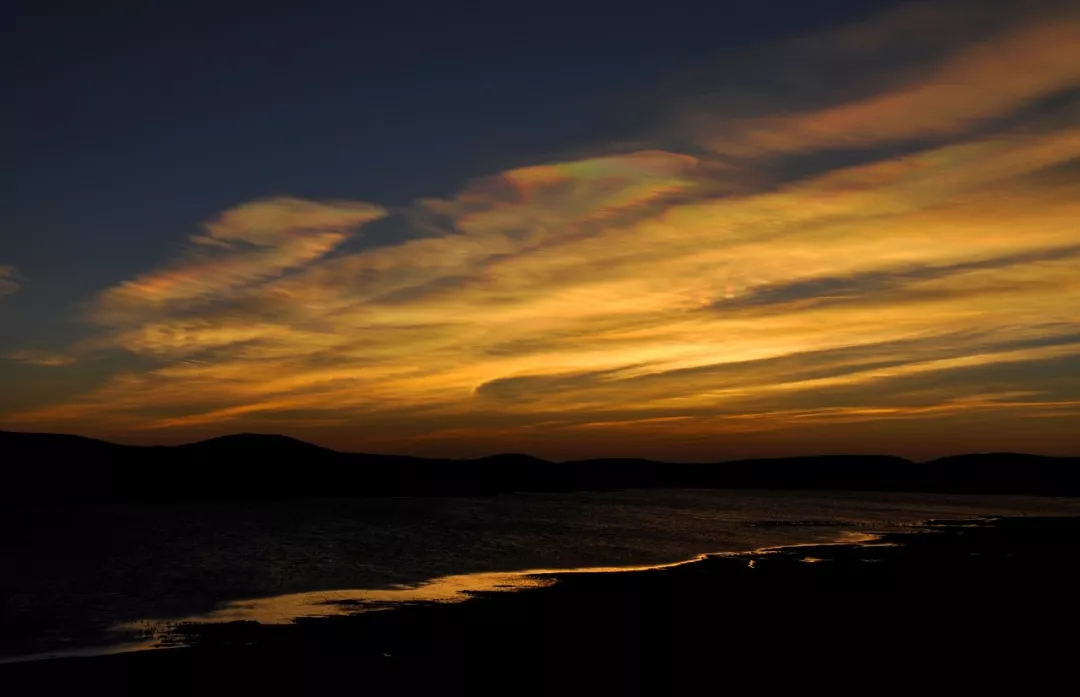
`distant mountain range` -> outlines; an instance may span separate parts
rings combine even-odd
[[[0,499],[11,501],[71,500],[158,500],[480,495],[519,491],[539,492],[659,487],[766,489],[819,489],[1056,495],[1080,496],[1080,457],[1060,458],[1007,453],[961,455],[919,463],[896,457],[877,455],[843,455],[731,461],[709,464],[668,463],[638,459],[597,459],[556,463],[521,454],[506,454],[470,460],[439,459],[339,452],[280,435],[237,434],[179,446],[131,446],[71,435],[0,431]]]

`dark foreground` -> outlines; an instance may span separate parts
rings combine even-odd
[[[672,693],[684,688],[713,693],[749,690],[769,694],[778,689],[878,693],[980,689],[1073,692],[1078,606],[1080,518],[1017,518],[932,523],[908,533],[890,534],[871,544],[796,547],[734,556],[717,556],[679,566],[645,571],[561,574],[554,585],[511,593],[482,594],[458,604],[423,604],[354,616],[302,621],[290,626],[264,626],[253,623],[189,626],[182,632],[189,647],[94,658],[61,659],[0,666],[0,682],[6,694],[275,695],[338,694],[559,694]]]

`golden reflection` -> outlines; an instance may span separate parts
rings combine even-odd
[[[746,556],[746,552],[724,552],[713,554],[701,554],[688,559],[663,564],[566,568],[541,568],[512,572],[484,572],[440,577],[412,586],[401,586],[379,589],[354,589],[315,591],[230,602],[213,612],[179,619],[146,619],[117,626],[118,631],[162,636],[181,623],[224,623],[240,621],[252,621],[264,624],[287,624],[299,619],[349,615],[385,609],[402,604],[420,602],[461,602],[478,593],[507,592],[550,586],[556,582],[556,575],[611,573],[668,569],[699,562],[711,556],[734,558]],[[879,535],[840,530],[834,541],[797,544],[762,548],[751,553],[768,555],[802,547],[816,547],[861,544],[878,540]],[[748,564],[752,569],[756,563],[750,558]]]
[[[174,629],[181,624],[225,623],[241,621],[253,621],[262,624],[288,624],[300,619],[342,616],[387,609],[397,605],[419,602],[453,603],[463,601],[477,593],[508,592],[549,586],[555,583],[554,575],[635,571],[670,568],[699,561],[708,555],[700,555],[691,559],[672,563],[640,566],[588,567],[568,569],[535,569],[517,572],[487,572],[439,577],[414,586],[401,586],[382,589],[357,589],[316,591],[229,602],[222,607],[209,613],[177,619],[145,619],[117,625],[114,631],[148,637],[140,642],[124,644],[116,650],[137,650],[160,647]]]
[[[506,573],[483,573],[442,577],[413,587],[395,587],[384,589],[332,590],[289,594],[279,596],[232,602],[210,613],[183,618],[182,622],[201,623],[222,623],[238,621],[253,621],[265,624],[286,624],[302,618],[327,617],[383,609],[389,605],[417,602],[457,602],[467,599],[470,593],[491,592],[502,592],[550,585],[551,580],[526,574]],[[125,631],[138,631],[150,626],[163,624],[162,620],[144,620],[134,623],[122,625],[118,628]]]

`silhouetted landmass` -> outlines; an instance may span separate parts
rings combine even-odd
[[[1075,539],[1080,532],[1080,518],[1018,518],[933,523],[915,532],[891,534],[872,544],[802,546],[708,558],[674,567],[613,573],[561,573],[552,585],[506,593],[477,593],[461,604],[415,603],[360,615],[302,619],[286,626],[244,622],[181,625],[176,631],[179,648],[92,658],[66,658],[0,666],[0,681],[14,694],[81,695],[92,686],[113,695],[419,695],[534,694],[538,695],[717,694],[735,693],[918,694],[923,692],[1057,694],[1075,681],[1074,652],[1069,633],[1077,620]]]
[[[299,497],[487,495],[515,491],[563,491],[652,487],[858,490],[1080,496],[1080,459],[1003,453],[961,455],[920,463],[897,457],[876,455],[847,455],[745,460],[707,464],[668,463],[637,459],[598,459],[556,463],[521,454],[504,454],[472,460],[456,460],[339,452],[284,436],[239,434],[178,446],[128,446],[78,436],[0,431],[0,456],[3,462],[3,500],[161,500],[295,498]]]

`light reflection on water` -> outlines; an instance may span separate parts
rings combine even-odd
[[[178,620],[147,619],[118,625],[115,630],[126,632],[160,632],[184,623],[223,623],[239,621],[253,621],[265,624],[287,624],[298,619],[336,616],[383,609],[406,603],[427,602],[457,602],[467,599],[471,593],[488,592],[502,592],[551,585],[553,579],[519,573],[482,573],[442,577],[416,586],[381,589],[358,589],[318,591],[288,594],[272,597],[230,602],[213,612],[188,617]]]
[[[556,575],[654,570],[674,567],[699,561],[709,556],[738,556],[752,554],[770,554],[800,547],[816,547],[844,544],[862,544],[875,542],[880,536],[858,532],[840,531],[835,542],[813,543],[764,548],[751,552],[725,552],[697,555],[690,559],[664,564],[625,566],[602,566],[559,569],[534,569],[512,572],[487,572],[446,576],[415,585],[376,589],[329,590],[286,594],[277,596],[230,602],[209,613],[177,619],[145,619],[116,625],[114,631],[129,635],[134,634],[145,638],[136,644],[127,644],[125,650],[137,650],[177,645],[176,629],[185,624],[213,624],[247,621],[263,624],[288,624],[301,619],[352,615],[360,613],[388,609],[407,603],[442,603],[461,602],[478,593],[506,592],[550,586],[556,582]]]
[[[550,586],[555,583],[555,574],[584,573],[602,573],[667,568],[697,561],[708,555],[699,555],[693,559],[673,563],[643,566],[613,566],[566,569],[535,569],[513,572],[489,572],[441,577],[417,585],[377,589],[360,589],[315,591],[230,602],[212,612],[178,619],[145,619],[116,625],[114,631],[129,634],[133,633],[148,638],[136,644],[127,644],[127,649],[156,647],[182,624],[199,624],[253,621],[262,624],[288,624],[300,619],[353,615],[364,612],[389,609],[402,604],[428,602],[443,603],[463,601],[478,593],[506,592]]]

